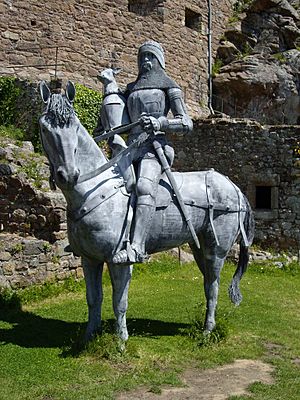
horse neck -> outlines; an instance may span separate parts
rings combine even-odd
[[[107,162],[107,160],[105,156],[94,140],[85,129],[81,124],[78,133],[78,139],[77,160],[78,166],[82,175],[90,171],[99,167]]]
[[[104,94],[105,96],[111,94],[119,93],[120,91],[118,86],[116,82],[117,81],[112,81],[104,86]]]
[[[91,172],[100,167],[107,162],[107,159],[101,150],[89,134],[80,123],[77,131],[78,139],[78,144],[76,158],[77,167],[79,168],[81,175]],[[111,172],[109,169],[106,173],[97,176],[87,181],[77,185],[71,190],[66,191],[62,190],[67,201],[69,208],[72,209],[79,207],[87,197],[87,193],[92,194],[100,186],[103,180],[109,179]]]

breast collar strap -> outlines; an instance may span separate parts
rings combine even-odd
[[[97,194],[97,195],[92,198],[88,199],[78,208],[74,210],[71,210],[67,208],[67,217],[71,220],[75,222],[78,221],[85,216],[98,207],[107,200],[116,194],[124,184],[122,181],[122,183],[118,182],[109,189]],[[122,190],[121,192],[124,194]]]

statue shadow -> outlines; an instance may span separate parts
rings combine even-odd
[[[61,348],[62,352],[61,356],[75,356],[79,354],[84,347],[83,340],[86,323],[76,322],[69,322],[61,320],[43,317],[30,312],[19,309],[11,310],[0,310],[0,321],[9,323],[11,326],[6,329],[0,329],[0,347],[9,344],[14,344],[26,348]],[[188,324],[168,322],[157,320],[128,318],[127,322],[128,326],[129,336],[140,336],[149,337],[172,336],[182,334],[182,330],[188,327]],[[103,322],[104,332],[114,333],[115,320],[109,319]]]
[[[161,321],[162,320],[144,319],[140,318],[136,319],[132,318],[127,318],[127,325],[130,336],[143,336],[152,337],[169,336],[173,336],[177,335],[182,334],[182,330],[183,330],[189,327],[189,324],[171,322]]]
[[[85,324],[77,322],[68,322],[56,319],[43,317],[30,312],[19,310],[0,310],[0,320],[12,324],[8,329],[0,329],[0,346],[7,344],[14,344],[26,348],[59,348],[69,344],[78,334],[78,332],[84,329]]]

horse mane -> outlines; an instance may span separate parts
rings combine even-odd
[[[52,94],[45,114],[46,119],[50,120],[51,123],[57,125],[61,127],[68,123],[72,119],[74,118],[76,114],[73,107],[71,103],[65,95],[59,94]]]

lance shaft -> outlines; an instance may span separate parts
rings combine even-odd
[[[153,143],[154,148],[162,166],[167,176],[178,201],[180,209],[188,226],[193,238],[196,245],[199,250],[200,248],[200,244],[194,228],[191,221],[186,209],[183,199],[180,193],[175,179],[173,175],[169,164],[167,160],[161,145],[158,140],[154,140]]]
[[[140,125],[140,121],[137,121],[132,123],[124,125],[123,125],[113,128],[108,131],[104,131],[98,136],[94,137],[95,142],[98,142],[109,138],[115,135],[116,134],[120,134],[124,133],[133,128],[139,125]]]

